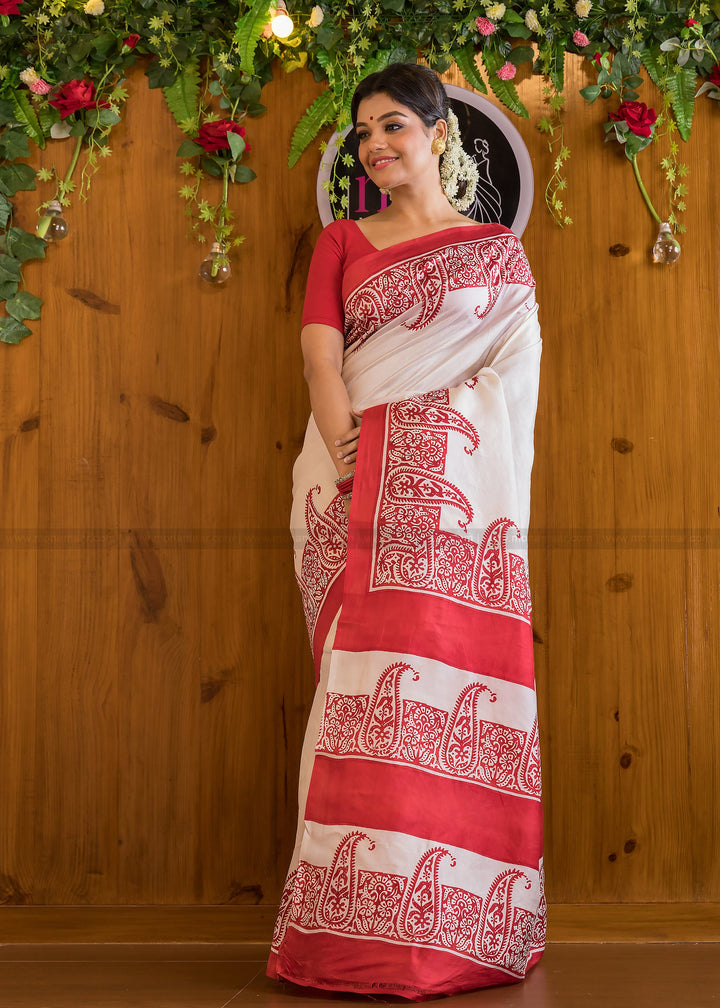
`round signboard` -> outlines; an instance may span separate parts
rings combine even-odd
[[[520,237],[529,219],[533,196],[533,174],[529,153],[518,131],[508,117],[487,99],[470,91],[451,85],[445,85],[451,106],[458,118],[463,147],[475,160],[478,166],[479,180],[474,202],[464,215],[481,223],[502,223]],[[391,197],[384,195],[366,175],[358,157],[358,143],[350,126],[343,134],[335,133],[329,142],[321,162],[317,184],[318,209],[324,227],[334,219],[328,192],[329,185],[339,201],[346,192],[349,198],[343,215],[352,219],[361,219],[384,208]],[[343,140],[340,151],[337,144],[342,134]]]

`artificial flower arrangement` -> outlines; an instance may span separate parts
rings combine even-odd
[[[124,72],[142,56],[149,87],[160,88],[184,138],[178,150],[184,183],[179,190],[194,233],[202,241],[210,230],[215,258],[206,277],[214,281],[228,274],[228,252],[242,239],[234,233],[228,202],[228,184],[249,182],[256,176],[242,160],[249,153],[247,121],[265,110],[259,99],[277,61],[287,73],[305,66],[328,86],[300,119],[288,155],[292,166],[325,125],[347,126],[351,94],[359,78],[394,61],[422,59],[440,73],[456,63],[469,85],[484,94],[489,90],[518,116],[529,117],[514,82],[518,69],[526,65],[544,77],[547,112],[538,123],[555,155],[553,172],[546,189],[547,207],[560,226],[571,222],[564,205],[564,167],[569,156],[562,119],[565,53],[584,55],[597,78],[581,92],[588,101],[608,100],[607,133],[623,145],[647,204],[656,217],[638,174],[637,155],[660,135],[666,138],[669,150],[661,162],[669,183],[670,203],[664,215],[671,230],[679,231],[686,187],[677,138],[689,139],[695,100],[701,97],[720,102],[720,0],[555,0],[501,3],[490,0],[337,0],[332,4],[301,0],[265,0],[0,0],[0,298],[8,313],[0,319],[0,341],[18,342],[31,331],[25,323],[39,316],[41,300],[22,289],[22,262],[45,255],[47,244],[65,233],[57,218],[75,195],[85,197],[94,171],[111,152],[110,139],[126,100]],[[30,156],[29,142],[41,146],[65,138],[75,145],[69,171],[61,179],[54,168],[37,172],[19,160]],[[18,190],[34,189],[38,181],[53,187],[40,206],[37,234],[15,226],[11,199]],[[638,100],[645,73],[662,93],[663,106],[658,113]],[[222,199],[213,206],[201,194],[207,175],[223,179]],[[84,152],[79,185],[74,176]],[[335,211],[343,213],[342,196]]]

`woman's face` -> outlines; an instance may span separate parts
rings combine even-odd
[[[381,188],[394,189],[400,185],[420,182],[426,178],[439,181],[438,156],[431,154],[431,144],[436,135],[444,139],[446,135],[446,124],[442,119],[431,127],[426,127],[416,113],[384,93],[377,93],[362,100],[358,106],[356,133],[358,139],[360,160],[368,176]]]

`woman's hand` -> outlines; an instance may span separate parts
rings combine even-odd
[[[362,411],[352,415],[357,421],[357,425],[347,432],[341,435],[335,442],[337,459],[348,465],[354,464],[357,457],[358,446],[360,434],[360,420],[362,416]]]

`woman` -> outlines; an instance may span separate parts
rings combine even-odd
[[[468,205],[476,193],[471,161],[461,150],[456,121],[438,77],[425,67],[398,63],[363,80],[353,97],[352,118],[364,170],[392,199],[388,209],[359,222],[337,220],[320,235],[310,268],[302,340],[312,407],[305,443],[295,468],[293,518],[297,572],[314,653],[318,685],[302,756],[298,838],[274,934],[268,974],[316,988],[402,996],[414,1000],[520,980],[543,952],[545,915],[542,882],[540,775],[527,570],[520,530],[527,530],[540,345],[532,276],[517,238],[502,225],[475,225],[450,204]]]

